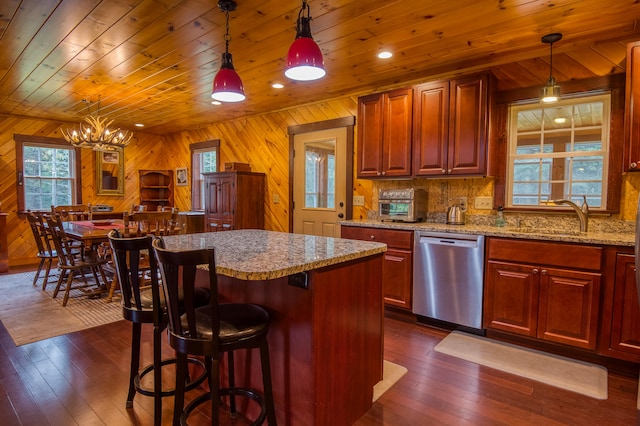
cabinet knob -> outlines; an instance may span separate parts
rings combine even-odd
[[[540,271],[536,268],[534,268],[532,272],[534,275],[538,274],[539,272]]]
[[[386,175],[386,172],[383,171],[382,174],[383,176]]]
[[[547,274],[547,270],[543,269],[541,272],[542,275],[546,275]]]
[[[448,174],[452,173],[452,169],[448,169],[447,173],[450,173]]]
[[[375,236],[374,235],[370,235],[370,239],[373,240],[375,240]]]
[[[441,171],[442,174],[445,174],[446,172],[445,168],[444,170],[443,168]]]
[[[632,169],[636,169],[638,165],[637,162],[631,162],[629,168]]]
[[[380,176],[382,174],[380,172],[376,172],[377,176]]]

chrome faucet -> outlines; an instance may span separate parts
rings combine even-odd
[[[573,202],[569,200],[565,199],[552,200],[546,201],[542,201],[543,204],[565,204],[571,206],[575,211],[580,221],[580,232],[588,232],[588,224],[589,210],[586,198],[583,194],[583,201],[582,206],[579,206]]]

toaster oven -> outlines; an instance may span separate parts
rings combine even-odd
[[[422,221],[426,218],[427,192],[423,189],[406,188],[408,189],[381,189],[379,192],[378,202],[379,206],[378,215],[381,220],[408,222],[417,222]]]

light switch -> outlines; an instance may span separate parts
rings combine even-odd
[[[364,196],[353,196],[353,206],[364,206]]]
[[[272,199],[273,203],[275,204],[279,204],[279,195],[277,194],[273,194]]]

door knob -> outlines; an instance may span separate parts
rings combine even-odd
[[[339,213],[338,216],[338,218],[342,218],[340,219],[344,218],[344,214],[343,213]]]

